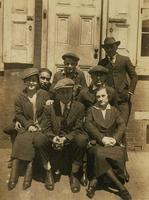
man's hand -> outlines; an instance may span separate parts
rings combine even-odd
[[[51,106],[49,105],[53,104],[54,100],[47,100],[45,104],[48,106]]]
[[[22,126],[20,122],[16,121],[15,126],[16,131],[17,130],[21,128]]]
[[[29,132],[33,132],[37,131],[37,127],[30,125],[32,126],[29,126],[28,130]]]

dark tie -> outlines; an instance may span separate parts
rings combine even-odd
[[[66,104],[65,103],[63,114],[63,119],[65,120],[67,118],[69,111],[68,105]]]

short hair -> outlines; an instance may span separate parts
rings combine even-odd
[[[52,76],[52,72],[47,68],[41,68],[39,71],[39,76],[42,72],[46,72],[51,76]]]

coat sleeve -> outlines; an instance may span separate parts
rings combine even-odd
[[[42,130],[43,133],[48,136],[51,141],[54,139],[52,138],[56,136],[55,135],[53,131],[52,130],[51,115],[51,106],[45,106],[44,111],[42,117],[42,121],[40,126]]]
[[[126,62],[126,69],[129,76],[131,80],[130,83],[129,92],[134,93],[134,89],[135,90],[138,79],[137,72],[136,74],[135,68],[132,64],[130,59],[128,58],[130,57],[127,57]]]
[[[117,142],[117,143],[121,143],[122,139],[122,138],[125,133],[126,126],[124,121],[122,117],[121,116],[120,112],[117,110],[115,110],[116,118],[117,129],[116,130],[114,135],[113,136]]]
[[[80,134],[80,132],[83,133],[84,132],[83,127],[83,122],[85,114],[84,109],[85,108],[81,109],[80,109],[78,113],[80,113],[76,116],[77,118],[74,125],[72,129],[73,130],[69,132],[71,133],[66,134],[65,137],[70,141],[72,141],[75,135],[79,132]]]
[[[105,136],[98,130],[99,129],[95,126],[94,121],[92,114],[92,112],[93,111],[89,110],[86,117],[85,124],[85,130],[86,130],[88,134],[91,139],[95,139],[97,142],[101,144],[102,142],[102,138]]]
[[[29,126],[34,125],[34,121],[33,120],[29,120],[25,118],[24,114],[23,107],[20,95],[16,98],[15,103],[15,117],[16,121],[19,121],[24,128],[27,129],[28,129]]]
[[[84,72],[80,73],[81,82],[81,86],[84,88],[88,87],[87,86],[87,85],[84,73],[82,73]]]

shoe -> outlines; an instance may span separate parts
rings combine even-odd
[[[87,176],[86,172],[83,172],[83,174],[81,178],[80,182],[85,188],[87,186],[88,182]]]
[[[46,189],[51,191],[54,190],[54,181],[53,176],[51,170],[47,170],[46,174],[45,187]]]
[[[12,168],[12,160],[13,162],[12,157],[8,162],[8,166],[6,167],[11,168]]]
[[[93,179],[93,180],[89,182],[88,188],[86,190],[87,193],[86,194],[89,198],[93,198],[95,194],[97,183],[97,179]]]
[[[8,189],[9,191],[15,188],[17,183],[17,181],[13,182],[15,181],[9,181],[8,184]]]
[[[12,161],[12,165],[11,172],[8,184],[8,190],[10,190],[14,189],[18,181],[19,173],[19,160],[15,159]]]
[[[27,166],[24,178],[23,186],[23,190],[25,190],[31,186],[32,178],[32,162],[29,162],[27,165]]]
[[[78,179],[72,174],[71,173],[70,180],[70,187],[72,192],[75,193],[79,192],[80,190],[80,183]]]
[[[123,190],[119,191],[119,194],[122,199],[123,200],[132,200],[132,198],[130,194],[126,188],[125,190]]]

